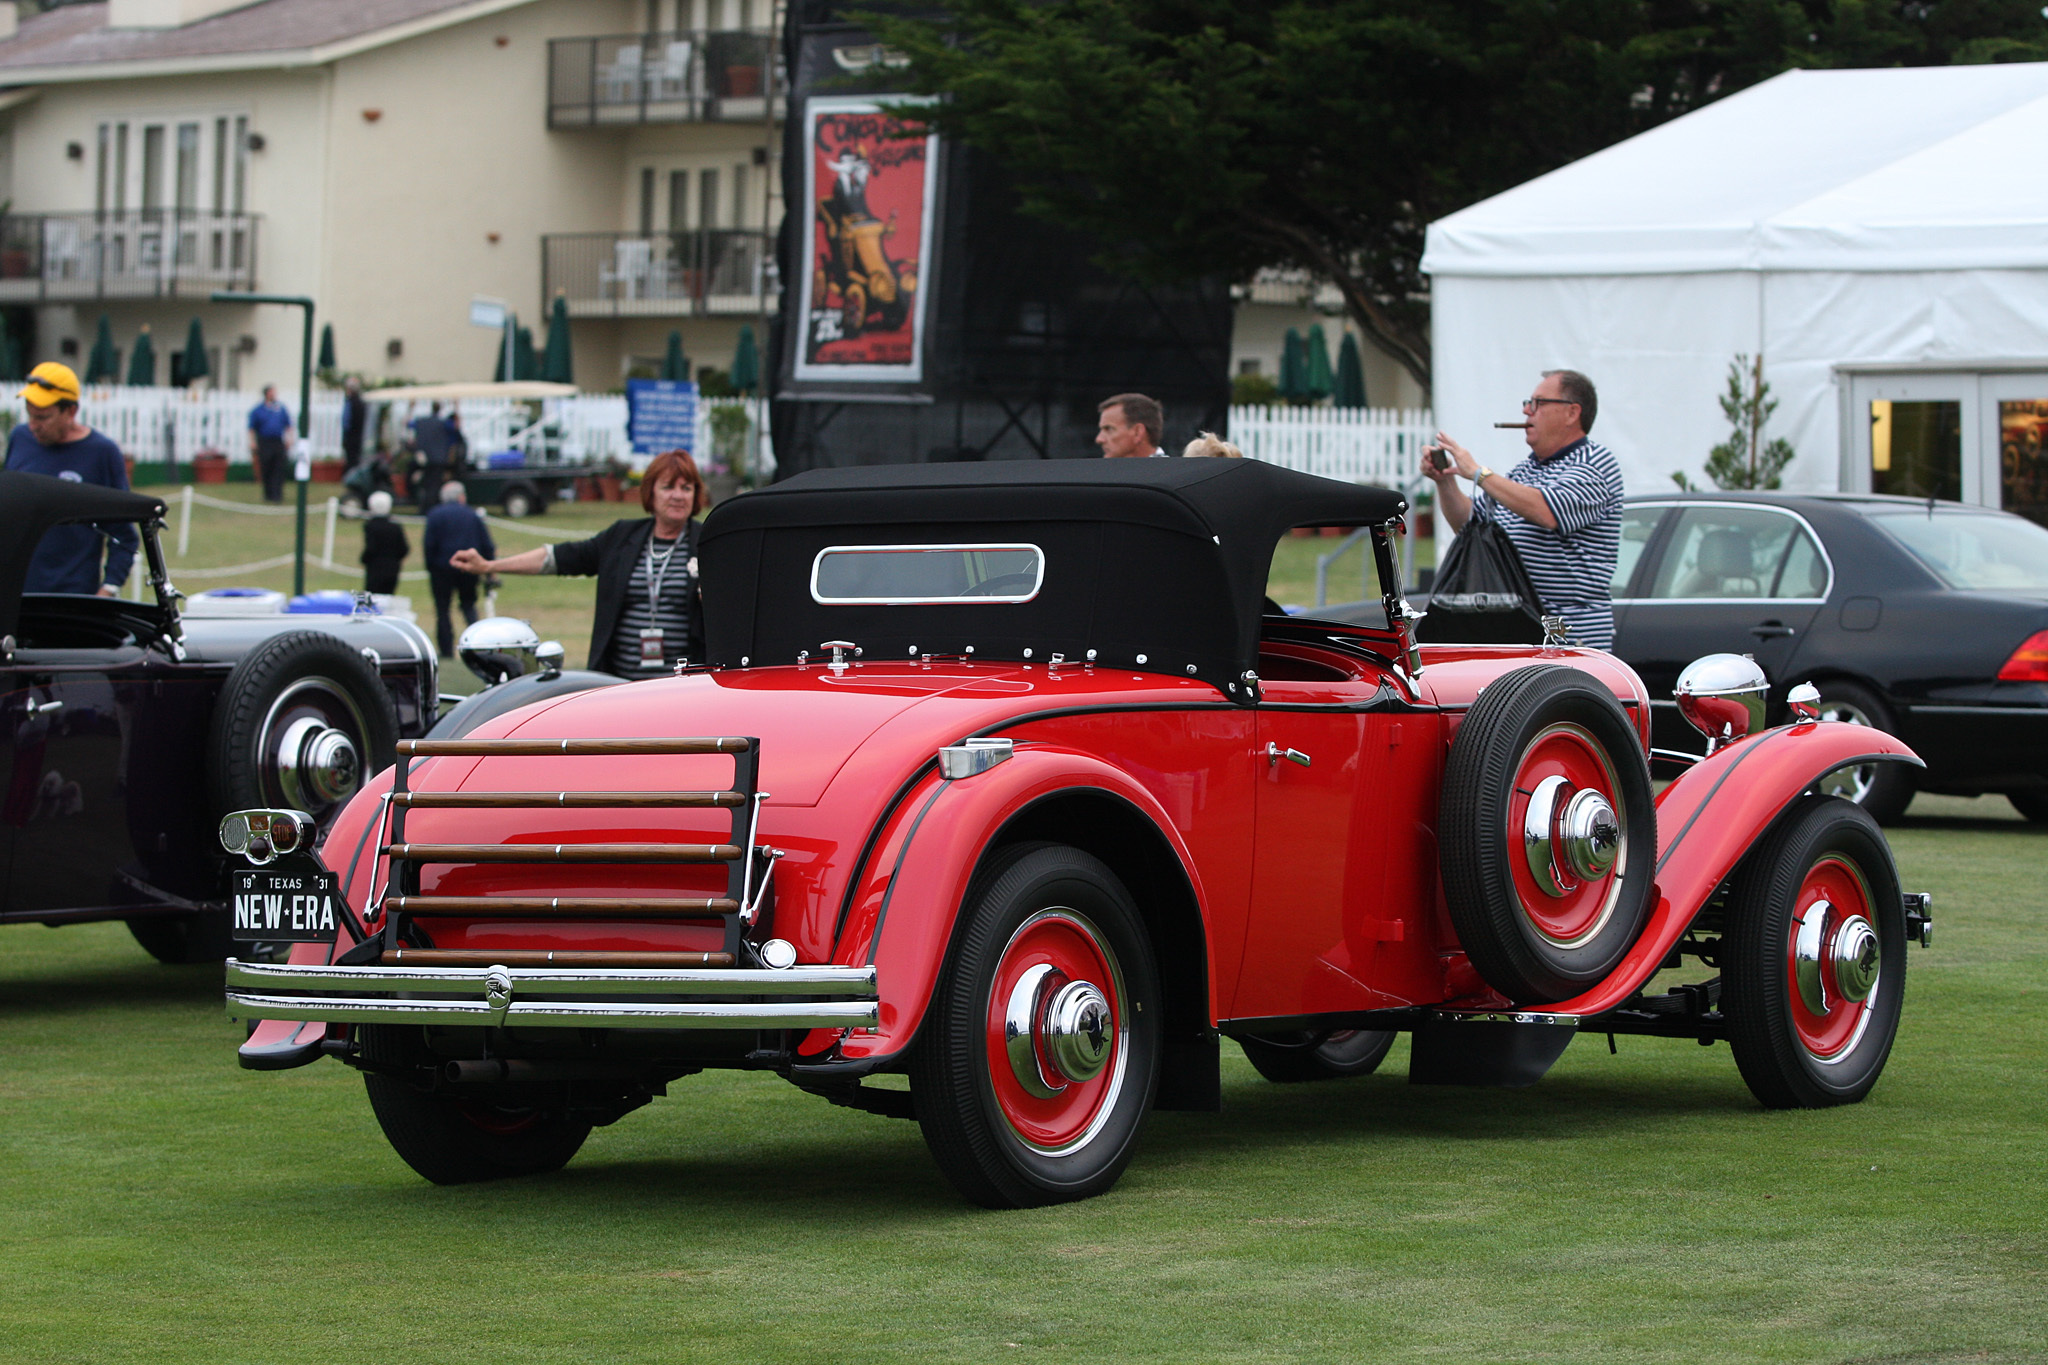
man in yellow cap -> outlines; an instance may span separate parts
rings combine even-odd
[[[10,434],[4,466],[10,470],[123,489],[128,487],[125,461],[116,443],[77,420],[80,386],[75,372],[59,362],[37,364],[17,396],[25,402],[27,420]],[[30,563],[24,590],[33,593],[70,593],[114,596],[127,578],[140,540],[133,523],[109,523],[104,526],[65,524],[47,530]]]

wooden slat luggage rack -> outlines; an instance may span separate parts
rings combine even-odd
[[[741,962],[742,941],[766,898],[773,856],[753,844],[759,804],[766,794],[758,791],[759,740],[748,736],[585,740],[507,739],[406,740],[398,742],[384,851],[389,858],[377,965],[448,966],[733,967]],[[407,842],[404,825],[409,811],[428,809],[660,809],[719,808],[730,810],[732,835],[726,843],[450,844]],[[735,777],[728,791],[413,791],[409,785],[413,760],[426,758],[536,756],[599,757],[731,755]],[[548,919],[552,920],[723,919],[724,941],[720,952],[606,952],[440,949],[407,944],[409,921],[438,918]],[[724,896],[532,897],[425,896],[419,893],[425,864],[477,864],[676,865],[724,863],[728,885]]]

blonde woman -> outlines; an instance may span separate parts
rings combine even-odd
[[[1244,458],[1243,453],[1240,449],[1211,432],[1204,431],[1195,439],[1189,442],[1183,452],[1183,458],[1210,457],[1233,458]]]

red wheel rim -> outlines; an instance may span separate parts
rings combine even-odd
[[[1035,913],[1018,928],[1002,951],[991,985],[985,1015],[985,1057],[996,1105],[1015,1136],[1027,1146],[1047,1155],[1062,1155],[1084,1146],[1110,1117],[1126,1071],[1128,1025],[1124,983],[1115,958],[1092,923],[1072,909],[1056,908]],[[1108,1057],[1098,1074],[1077,1081],[1061,1073],[1054,1059],[1046,1030],[1048,1007],[1063,986],[1086,982],[1099,990],[1108,1007]],[[1010,1019],[1022,986],[1032,1027],[1028,1067],[1034,1066],[1041,1089],[1057,1088],[1050,1096],[1032,1092],[1012,1055]]]
[[[1839,1061],[1853,1050],[1868,1025],[1882,981],[1874,978],[1867,994],[1859,1002],[1846,999],[1838,988],[1835,952],[1843,927],[1858,919],[1875,934],[1868,890],[1858,870],[1844,859],[1828,857],[1815,865],[1806,875],[1795,898],[1792,919],[1787,931],[1784,969],[1793,1025],[1802,1049],[1819,1062]],[[1818,947],[1819,984],[1826,1008],[1820,1012],[1811,1008],[1801,988],[1801,928],[1817,913],[1824,921],[1812,936]]]
[[[1508,859],[1521,910],[1536,933],[1557,947],[1578,947],[1603,929],[1616,903],[1627,864],[1626,813],[1615,772],[1598,742],[1580,726],[1559,723],[1540,732],[1524,752],[1514,778],[1507,819]],[[1620,852],[1611,869],[1602,875],[1581,880],[1569,875],[1570,887],[1557,896],[1539,884],[1524,854],[1524,828],[1531,801],[1541,784],[1551,777],[1562,778],[1569,791],[1595,791],[1606,799],[1622,829]]]

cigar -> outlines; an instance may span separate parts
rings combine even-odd
[[[1531,424],[1525,421],[1521,422],[1497,422],[1492,425],[1497,429],[1528,429]]]

